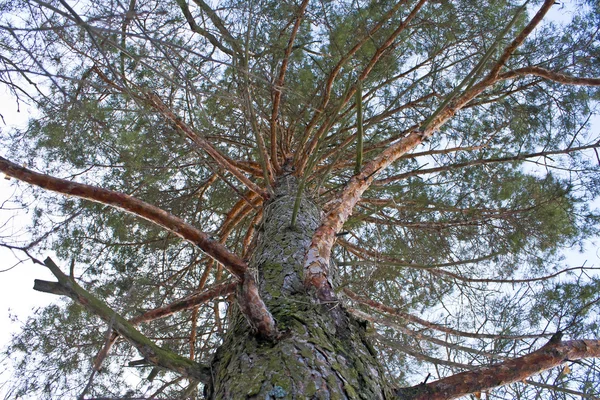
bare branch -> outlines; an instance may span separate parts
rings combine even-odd
[[[193,16],[190,11],[188,6],[185,0],[176,0],[189,25],[191,30],[205,37],[214,46],[225,53],[233,56],[233,51],[223,45],[216,37],[206,30],[197,25]]]
[[[568,154],[573,152],[586,150],[600,147],[600,142],[589,145],[569,148],[561,150],[547,151],[504,157],[484,159],[477,159],[461,163],[450,164],[440,167],[414,170],[406,173],[396,175],[383,179],[377,180],[373,182],[373,186],[384,186],[396,181],[405,179],[409,177],[421,175],[430,174],[479,165],[520,161],[538,157],[544,157],[561,154]]]

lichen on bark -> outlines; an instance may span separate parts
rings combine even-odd
[[[373,350],[367,341],[364,326],[347,313],[340,302],[321,304],[303,286],[303,261],[312,236],[321,218],[321,209],[303,193],[295,226],[290,226],[293,207],[298,188],[296,178],[286,174],[278,179],[274,188],[274,195],[264,206],[264,215],[258,230],[257,242],[249,263],[257,276],[262,298],[274,317],[282,336],[276,341],[265,341],[255,336],[241,315],[233,313],[230,329],[212,363],[212,380],[207,389],[207,399],[378,399],[390,398],[391,394]]]

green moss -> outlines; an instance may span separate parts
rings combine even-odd
[[[263,381],[262,379],[252,379],[254,380],[249,380],[245,382],[244,381],[244,385],[248,387],[248,391],[245,393],[249,396],[253,396],[259,394],[262,387]]]
[[[355,390],[350,384],[346,383],[344,385],[344,389],[350,399],[358,399],[359,397],[359,396]]]
[[[305,394],[307,398],[311,398],[317,393],[317,389],[316,385],[314,381],[309,381],[305,388],[305,390],[304,394]]]
[[[309,360],[313,358],[313,350],[308,347],[303,345],[301,346],[297,345],[300,349],[300,353],[304,358]]]
[[[332,375],[334,374],[329,374],[326,378],[327,384],[328,382],[328,387],[333,388],[337,386],[336,378]],[[341,395],[334,390],[335,391],[330,391],[330,395],[331,395],[330,399],[333,400],[340,400],[342,399]]]

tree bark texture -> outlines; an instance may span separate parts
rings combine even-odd
[[[232,317],[232,325],[212,363],[212,377],[207,389],[207,399],[378,399],[391,398],[391,392],[384,378],[374,350],[365,338],[365,327],[348,313],[338,301],[318,304],[307,292],[303,283],[303,261],[312,236],[321,218],[321,210],[306,197],[302,199],[295,226],[290,226],[294,201],[298,190],[296,178],[289,175],[279,178],[274,189],[276,194],[265,204],[263,220],[258,228],[258,236],[250,263],[251,271],[255,274],[263,300],[275,318],[281,337],[275,341],[266,341],[256,337],[240,313]]]

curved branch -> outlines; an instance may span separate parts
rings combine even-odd
[[[250,324],[257,329],[257,333],[266,338],[274,338],[278,335],[274,320],[258,293],[255,280],[248,278],[246,262],[228,250],[221,244],[213,240],[205,233],[190,225],[181,219],[159,208],[131,196],[118,192],[89,185],[73,182],[32,171],[0,157],[0,171],[11,177],[48,190],[85,199],[114,207],[143,218],[165,228],[177,236],[194,244],[230,271],[241,283],[243,290],[238,292],[238,302]]]
[[[35,172],[0,157],[0,171],[11,177],[45,189],[67,195],[73,196],[114,207],[145,219],[163,227],[175,235],[196,245],[209,256],[221,263],[235,276],[241,280],[248,265],[239,257],[214,240],[210,239],[209,235],[192,226],[181,219],[155,206],[131,196],[118,192],[90,185],[70,181]]]
[[[87,311],[96,315],[106,322],[120,335],[133,345],[143,355],[145,360],[153,364],[178,373],[185,377],[195,379],[205,383],[210,382],[210,369],[207,367],[160,347],[134,328],[133,324],[118,314],[107,305],[82,288],[73,280],[63,273],[51,259],[47,258],[44,262],[59,282],[35,281],[34,289],[40,291],[67,296],[84,307]]]

